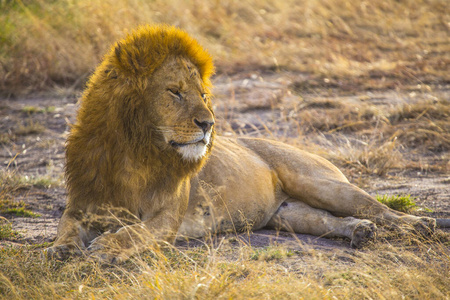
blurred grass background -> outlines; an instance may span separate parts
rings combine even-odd
[[[372,78],[372,84],[368,88],[387,87],[383,83],[387,77],[391,88],[405,82],[414,83],[441,84],[449,82],[448,64],[450,60],[450,16],[447,0],[350,1],[346,0],[221,0],[208,1],[202,0],[102,0],[62,0],[58,1],[30,0],[0,0],[0,93],[9,96],[19,95],[61,87],[82,88],[86,79],[112,43],[140,24],[166,23],[182,27],[197,39],[214,55],[218,73],[232,74],[243,70],[262,69],[281,71],[285,70],[308,73],[313,77],[348,79],[357,86]]]

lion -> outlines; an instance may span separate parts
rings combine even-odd
[[[377,224],[408,224],[419,230],[433,232],[437,222],[433,219],[410,215],[392,210],[349,182],[339,169],[323,158],[277,141],[245,137],[231,138],[216,136],[210,78],[214,71],[212,57],[193,38],[180,29],[166,25],[140,27],[112,47],[90,79],[81,100],[76,122],[72,127],[66,145],[66,180],[68,195],[67,206],[60,221],[55,244],[46,250],[49,256],[63,258],[71,254],[87,253],[106,262],[120,262],[156,243],[173,243],[177,239],[202,237],[212,233],[270,228],[320,236],[349,238],[351,246],[358,247],[376,238]]]

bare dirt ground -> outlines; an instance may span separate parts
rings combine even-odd
[[[378,128],[368,128],[368,140],[357,142],[352,131],[336,133],[332,129],[327,131],[314,130],[305,132],[298,127],[304,125],[298,112],[307,109],[314,111],[326,110],[332,104],[360,107],[368,105],[380,109],[399,104],[409,103],[433,96],[422,92],[419,97],[410,90],[347,91],[343,93],[335,91],[336,86],[326,86],[326,82],[318,87],[305,87],[303,83],[307,80],[304,75],[285,73],[242,73],[236,76],[216,76],[214,89],[219,135],[246,135],[279,139],[317,153],[330,155],[332,161],[336,163],[332,158],[345,150],[345,145],[370,144],[370,135]],[[27,209],[40,215],[39,217],[25,217],[12,214],[0,214],[11,222],[13,229],[21,234],[15,238],[0,241],[0,245],[20,245],[50,242],[55,238],[57,225],[65,206],[66,196],[63,173],[64,165],[64,143],[71,123],[75,120],[79,94],[65,91],[63,93],[19,99],[0,99],[0,168],[7,170],[12,178],[18,182],[9,195],[14,203],[23,202]],[[450,219],[450,191],[449,154],[448,150],[424,154],[399,147],[404,158],[417,163],[418,167],[406,168],[393,167],[380,176],[356,171],[353,167],[340,166],[351,181],[362,187],[371,194],[409,194],[415,198],[418,206],[427,208],[432,211],[418,211],[414,213]],[[319,249],[331,249],[337,247],[350,250],[348,241],[337,239],[332,240],[305,235],[283,233],[263,229],[248,236],[244,234],[240,237],[255,246],[264,246],[276,241],[299,246],[298,239],[308,246]],[[448,98],[448,87],[440,87],[433,92]]]

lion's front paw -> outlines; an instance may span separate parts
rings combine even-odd
[[[47,258],[48,259],[52,259],[65,260],[71,256],[81,256],[82,252],[80,248],[73,244],[61,244],[63,245],[58,245],[47,248],[43,250],[42,251],[42,256]]]
[[[111,249],[100,251],[95,251],[90,254],[90,258],[94,259],[102,264],[120,264],[124,262],[129,259],[130,256],[124,253],[119,251],[115,251]]]
[[[368,220],[363,220],[357,224],[352,234],[351,247],[356,248],[360,248],[361,246],[369,241],[376,239],[376,235],[377,229],[376,225],[372,222]]]
[[[120,238],[116,234],[110,233],[104,233],[104,234],[96,238],[92,241],[90,245],[87,249],[90,253],[90,257],[96,259],[102,263],[106,263],[113,264],[121,263],[127,260],[130,256],[121,244]]]

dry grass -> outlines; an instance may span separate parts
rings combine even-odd
[[[404,159],[402,154],[399,149],[398,145],[394,139],[386,139],[379,133],[375,133],[375,134],[361,139],[351,140],[346,139],[346,142],[335,140],[335,144],[337,145],[334,150],[327,153],[328,158],[339,166],[358,174],[374,174],[380,176],[386,175],[387,172],[396,169],[404,168]]]
[[[399,140],[406,146],[413,148],[423,148],[435,152],[450,151],[450,103],[448,99],[443,99],[440,101],[423,101],[412,104],[406,104],[391,111],[389,115],[390,122],[393,126],[391,130],[396,130]]]
[[[47,261],[40,258],[39,247],[5,248],[0,252],[2,267],[0,271],[0,292],[9,299],[64,298],[176,299],[313,299],[403,299],[444,299],[450,292],[448,277],[450,273],[450,260],[448,254],[449,237],[442,235],[431,240],[413,236],[403,236],[401,240],[394,236],[385,236],[386,242],[370,246],[361,252],[336,249],[332,251],[315,251],[300,243],[294,252],[281,245],[258,249],[234,238],[221,238],[215,243],[206,242],[203,246],[186,249],[151,249],[123,265],[115,266],[102,266],[86,258],[76,258],[67,262]]]
[[[39,134],[45,131],[46,127],[38,121],[36,121],[30,118],[17,127],[14,132],[17,135],[22,136],[35,134]]]
[[[401,93],[387,94],[379,93],[374,96],[378,102],[363,94],[356,96],[342,96],[334,94],[329,96],[313,95],[299,91],[297,95],[288,97],[284,95],[278,103],[264,107],[262,114],[259,107],[265,103],[253,105],[251,110],[245,105],[248,94],[241,95],[236,99],[218,101],[216,114],[219,118],[219,132],[230,134],[270,138],[280,140],[325,157],[342,168],[347,175],[372,175],[383,176],[396,171],[411,169],[419,169],[444,173],[448,171],[447,156],[450,149],[450,106],[445,94],[431,92],[419,93],[413,97]],[[424,156],[428,159],[423,161]]]
[[[446,67],[449,61],[448,25],[450,18],[446,11],[446,4],[443,0],[386,2],[330,0],[284,1],[267,0],[233,1],[161,0],[151,1],[138,0],[98,1],[68,1],[19,0],[0,2],[0,22],[2,26],[0,30],[0,86],[3,94],[21,94],[56,86],[79,87],[113,42],[140,24],[162,22],[177,25],[189,31],[207,47],[216,59],[219,72],[231,72],[247,69],[293,70],[309,73],[322,85],[324,77],[326,87],[339,87],[349,90],[364,88],[395,88],[405,84],[430,83],[435,84],[448,82],[449,76]]]

